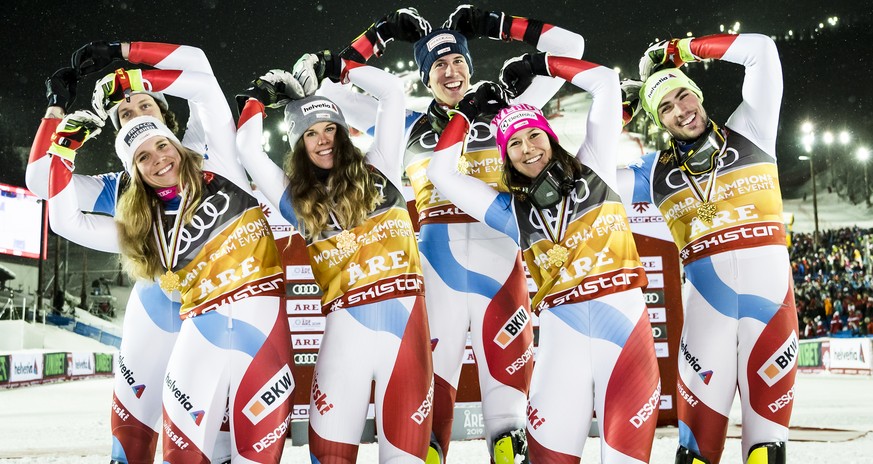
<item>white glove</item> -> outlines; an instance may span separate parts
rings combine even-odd
[[[316,67],[319,63],[319,59],[315,54],[307,53],[300,57],[294,65],[292,71],[293,77],[300,85],[305,96],[309,96],[314,95],[320,84]]]
[[[306,95],[303,88],[298,80],[294,78],[291,72],[278,69],[274,69],[259,78],[267,82],[274,86],[278,92],[284,94],[292,100],[297,100],[305,97]],[[288,100],[279,102],[281,106],[288,103]]]

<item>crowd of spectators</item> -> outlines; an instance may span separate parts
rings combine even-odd
[[[873,242],[873,229],[864,229],[854,227],[822,231],[818,245],[814,245],[813,234],[793,233],[790,251],[795,288],[795,298],[801,330],[800,338],[810,338],[826,336],[873,336],[873,276],[871,258]]]

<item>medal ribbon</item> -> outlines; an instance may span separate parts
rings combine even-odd
[[[680,170],[686,183],[691,189],[694,195],[699,201],[700,203],[707,204],[709,203],[716,184],[716,178],[719,167],[717,161],[720,156],[716,158],[716,164],[710,174],[705,194],[703,191],[694,179],[694,176],[689,174],[682,169]]]
[[[567,248],[563,247],[560,242],[565,234],[567,225],[565,221],[567,215],[565,210],[569,204],[564,196],[557,210],[559,215],[557,219],[557,226],[556,230],[552,228],[542,213],[538,208],[533,208],[536,213],[554,245],[546,252],[548,260],[543,267],[546,269],[553,267],[558,270],[566,261],[569,255]]]
[[[180,202],[173,225],[169,235],[167,235],[163,225],[163,220],[159,219],[153,225],[153,231],[159,250],[159,256],[163,265],[168,271],[172,271],[173,267],[177,264],[178,258],[177,253],[179,241],[181,236],[180,231],[183,225],[183,219],[187,205],[187,197],[185,191],[181,191]],[[161,213],[159,209],[158,214],[160,218]]]
[[[561,199],[561,203],[557,209],[559,216],[557,222],[557,229],[552,229],[549,222],[545,218],[542,213],[538,208],[534,207],[534,210],[547,232],[551,241],[556,244],[560,243],[566,231],[567,224],[565,223],[567,202],[565,197]]]

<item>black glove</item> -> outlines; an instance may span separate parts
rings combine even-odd
[[[46,79],[45,83],[48,106],[56,106],[63,107],[65,112],[69,110],[76,98],[77,80],[77,74],[74,68],[67,67],[56,70],[50,77]]]
[[[340,82],[342,71],[342,57],[335,55],[329,50],[324,50],[315,53],[317,60],[313,65],[318,81],[319,82],[325,78],[329,78],[334,82]]]
[[[431,32],[431,26],[428,21],[419,14],[416,9],[411,8],[402,8],[383,17],[374,22],[375,30],[381,42],[385,44],[394,39],[412,43]]]
[[[80,76],[85,76],[98,71],[110,65],[113,61],[123,59],[121,47],[121,42],[115,42],[95,41],[83,46],[74,52],[71,59],[72,67],[77,70]]]
[[[507,98],[505,90],[499,85],[490,81],[482,81],[473,88],[467,91],[462,99],[455,108],[456,111],[462,113],[468,121],[473,122],[479,115],[494,115],[507,106]]]
[[[511,18],[507,17],[503,12],[482,10],[471,5],[460,5],[455,10],[443,24],[443,28],[451,29],[457,31],[463,35],[468,39],[472,39],[480,37],[487,37],[496,40],[509,40],[509,35],[508,30],[511,23]]]
[[[546,53],[541,52],[533,54],[527,54],[506,60],[499,74],[499,80],[501,84],[512,98],[516,98],[520,95],[529,87],[533,80],[534,76],[539,75],[549,76],[549,74],[546,62]]]

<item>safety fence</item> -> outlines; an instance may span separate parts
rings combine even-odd
[[[873,339],[869,338],[856,337],[852,338],[825,338],[801,340],[797,352],[797,363],[799,371],[810,373],[821,373],[825,372],[841,374],[868,375],[873,374]]]
[[[112,376],[114,372],[114,361],[115,353],[107,352],[53,352],[22,351],[14,352],[0,353],[0,388],[11,388],[29,385],[86,378]]]

